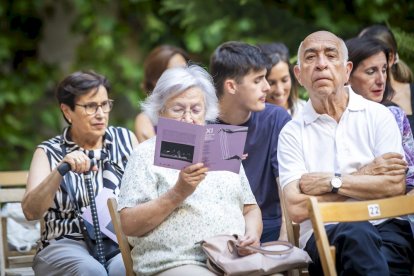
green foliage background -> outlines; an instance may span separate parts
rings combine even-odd
[[[301,40],[310,32],[320,29],[330,30],[345,39],[355,36],[363,27],[376,23],[386,23],[393,29],[398,40],[401,57],[414,69],[414,1],[364,0],[324,1],[276,0],[144,0],[96,1],[68,0],[0,1],[0,170],[28,169],[34,148],[42,141],[59,133],[64,125],[52,90],[65,74],[78,70],[92,69],[107,76],[113,85],[112,97],[117,101],[111,116],[111,123],[133,129],[133,121],[138,109],[138,102],[146,94],[139,89],[142,78],[142,66],[146,53],[156,45],[167,43],[179,46],[187,50],[195,61],[207,67],[210,54],[219,44],[229,40],[240,40],[254,44],[261,42],[282,41],[289,47],[293,56]],[[81,41],[76,48],[76,57],[71,62],[70,72],[64,72],[59,64],[50,64],[40,59],[38,52],[45,20],[54,13],[56,5],[63,5],[65,10],[76,15],[71,28],[72,35],[81,37]]]

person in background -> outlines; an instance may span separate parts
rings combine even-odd
[[[189,56],[183,49],[169,45],[161,45],[152,50],[147,57],[144,63],[144,78],[141,87],[148,95],[150,95],[163,72],[167,69],[179,66],[186,66],[189,60]],[[136,116],[135,123],[135,134],[139,142],[142,142],[156,135],[155,132],[154,126],[146,115],[141,112]]]
[[[350,75],[349,83],[354,91],[358,94],[369,100],[381,103],[387,106],[394,116],[396,120],[402,136],[402,143],[406,159],[408,166],[408,170],[406,176],[407,192],[411,191],[414,187],[414,141],[412,131],[407,117],[402,109],[394,104],[390,106],[393,93],[389,80],[388,75],[389,69],[388,65],[389,57],[389,51],[386,45],[379,40],[367,37],[353,38],[346,41],[349,55],[349,59],[353,64],[353,68]]]
[[[391,100],[403,109],[409,120],[411,128],[412,130],[414,127],[414,76],[411,69],[407,65],[399,56],[397,43],[393,33],[386,25],[372,25],[364,29],[359,33],[358,37],[372,37],[381,40],[390,50],[388,65],[390,69],[389,79],[392,87],[395,92]]]
[[[22,201],[22,207],[27,220],[37,220],[43,218],[45,227],[41,237],[40,246],[34,259],[33,266],[36,275],[125,275],[125,269],[120,253],[108,260],[106,269],[89,252],[81,231],[74,200],[80,208],[90,206],[83,173],[90,170],[90,157],[101,156],[104,152],[107,158],[99,161],[93,169],[91,180],[96,195],[106,188],[118,195],[123,173],[130,154],[138,143],[134,134],[125,128],[108,126],[109,114],[114,103],[108,96],[110,89],[109,81],[103,76],[91,71],[73,73],[64,79],[56,89],[56,96],[64,118],[69,125],[61,134],[41,143],[36,149],[31,163],[25,195]],[[63,177],[57,169],[61,164],[67,162],[72,170]],[[73,186],[74,192],[70,194],[69,184]]]
[[[202,163],[193,164],[181,170],[154,166],[154,160],[156,137],[152,137],[139,145],[132,155],[125,172],[119,197],[119,208],[122,227],[132,247],[132,256],[135,272],[140,275],[158,275],[162,276],[175,275],[216,275],[207,269],[206,264],[207,258],[199,242],[206,238],[221,234],[236,234],[242,237],[241,245],[259,245],[262,228],[261,215],[242,165],[239,173],[224,171],[211,171]],[[218,113],[217,99],[211,77],[204,69],[196,65],[168,69],[163,73],[151,95],[143,103],[142,109],[156,126],[159,116],[192,124],[204,125],[207,120],[214,120]],[[245,254],[249,252],[239,252]]]
[[[285,109],[279,106],[265,103],[266,96],[270,89],[269,85],[265,77],[269,65],[267,56],[262,53],[258,47],[241,42],[226,42],[216,48],[210,59],[210,72],[213,77],[219,102],[219,117],[216,123],[247,126],[248,130],[244,152],[248,155],[242,162],[252,190],[262,211],[263,231],[261,242],[280,240],[287,240],[286,228],[283,224],[283,219],[277,183],[278,171],[277,146],[280,131],[291,118]]]
[[[319,202],[354,201],[385,198],[405,194],[405,177],[406,163],[403,158],[402,142],[398,127],[393,116],[385,106],[357,95],[347,83],[352,69],[352,62],[348,61],[347,47],[342,39],[327,31],[317,31],[307,36],[300,45],[298,51],[298,63],[293,70],[299,83],[305,87],[310,97],[300,116],[287,123],[280,133],[278,151],[280,181],[287,204],[287,210],[292,220],[300,224],[300,246],[306,250],[313,261],[308,268],[310,275],[323,275],[321,263],[311,225],[307,204],[309,197],[316,197]],[[335,256],[337,275],[411,275],[414,257],[413,244],[413,234],[409,222],[402,219],[394,219],[324,224],[329,242],[336,247]]]
[[[293,118],[299,113],[305,104],[305,101],[299,98],[298,91],[298,87],[289,59],[289,51],[285,44],[281,43],[269,43],[267,44],[261,44],[257,46],[262,50],[262,52],[268,56],[270,60],[270,65],[267,71],[266,78],[270,86],[270,90],[267,94],[266,98],[266,102],[278,105],[286,109]]]

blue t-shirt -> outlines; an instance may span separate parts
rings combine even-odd
[[[276,181],[278,175],[277,148],[279,134],[281,130],[287,122],[291,120],[290,116],[284,108],[270,104],[266,104],[265,110],[258,112],[252,112],[251,117],[241,126],[248,126],[248,131],[244,153],[248,154],[247,159],[243,160],[243,165],[252,190],[258,204],[261,209],[263,222],[265,228],[267,223],[275,224],[280,227],[281,212],[279,196]],[[227,123],[218,119],[218,123],[225,124]]]

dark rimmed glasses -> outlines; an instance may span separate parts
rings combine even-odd
[[[101,107],[102,111],[105,113],[109,113],[112,109],[114,100],[109,99],[109,100],[104,101],[100,104],[99,104],[95,102],[91,102],[86,104],[74,104],[77,106],[83,107],[85,110],[86,114],[91,115],[93,115],[97,112],[99,107]]]

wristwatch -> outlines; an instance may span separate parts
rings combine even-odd
[[[337,173],[335,173],[335,176],[331,179],[330,183],[332,188],[331,192],[333,193],[337,193],[339,189],[342,185],[342,183],[341,174]]]

